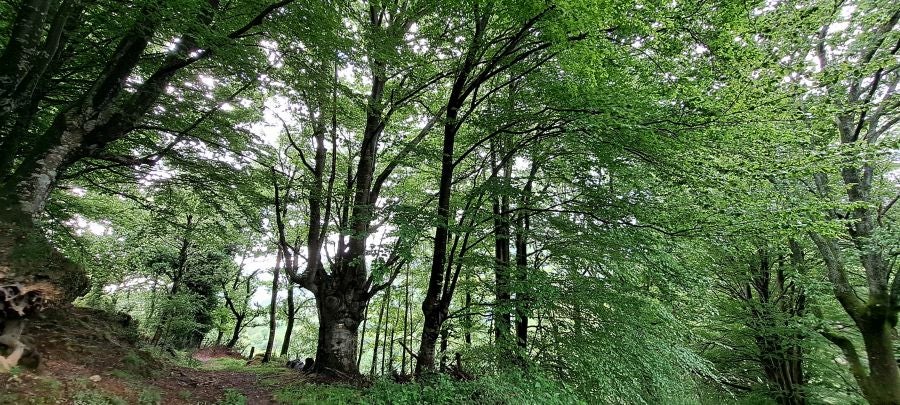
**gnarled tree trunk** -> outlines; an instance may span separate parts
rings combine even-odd
[[[358,329],[363,317],[364,303],[356,294],[343,294],[339,291],[331,289],[319,293],[316,298],[319,320],[318,340],[315,367],[318,372],[326,372],[353,373],[358,369],[357,365]]]

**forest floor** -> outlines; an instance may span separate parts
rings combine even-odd
[[[224,352],[201,352],[195,358],[139,348],[136,344],[138,337],[128,318],[86,308],[68,308],[64,310],[47,311],[26,326],[26,333],[43,357],[37,370],[15,368],[9,375],[0,375],[0,404],[230,404],[343,403],[354,391],[353,387],[337,385],[277,365],[248,365],[238,356]]]

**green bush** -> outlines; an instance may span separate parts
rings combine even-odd
[[[454,381],[443,375],[436,375],[424,381],[412,384],[399,384],[386,380],[379,380],[365,394],[362,403],[383,404],[417,404],[421,403],[440,404],[474,403],[479,404],[575,404],[584,403],[567,387],[547,378],[539,373],[526,374],[518,371],[510,371],[487,376],[471,381]]]
[[[247,398],[240,392],[234,389],[226,389],[224,397],[219,403],[221,405],[247,405]]]

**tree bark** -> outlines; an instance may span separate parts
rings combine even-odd
[[[371,365],[370,370],[370,375],[374,376],[376,370],[378,353],[383,320],[385,308],[389,299],[389,294],[390,290],[388,289],[385,293],[379,312],[378,319],[376,326],[376,332],[374,344],[373,349]]]
[[[284,255],[280,248],[277,257],[275,267],[273,270],[273,277],[269,313],[269,329],[267,343],[263,359],[262,360],[263,363],[269,362],[272,358],[272,354],[274,349],[274,344],[277,322],[277,297],[279,286],[280,269]]]
[[[504,190],[501,195],[494,195],[492,204],[494,227],[493,231],[495,244],[494,248],[495,300],[493,307],[493,316],[495,320],[495,341],[502,351],[508,350],[512,340],[511,331],[511,319],[510,268],[510,242],[509,197],[506,192],[509,188],[510,171],[508,163],[500,164],[498,160],[498,154],[503,154],[502,145],[499,140],[495,140],[491,146],[492,165],[495,172],[503,172],[502,181],[505,186],[498,189]]]
[[[410,313],[409,297],[410,299],[409,288],[410,281],[409,276],[409,268],[407,265],[406,270],[405,284],[404,305],[403,334],[401,342],[402,342],[401,346],[404,348],[408,347],[408,342],[407,338]],[[406,350],[401,350],[401,375],[406,375],[406,370],[407,356]]]
[[[358,356],[357,361],[357,370],[360,366],[360,365],[364,350],[367,322],[368,315],[368,311],[371,301],[366,305],[364,312],[362,326],[362,330],[360,334],[360,339]]]
[[[244,317],[236,317],[235,321],[235,325],[233,329],[231,337],[227,343],[226,342],[226,347],[231,348],[235,347],[239,339],[241,330],[243,329],[243,323]]]
[[[295,320],[295,316],[294,287],[293,283],[289,279],[286,283],[287,287],[287,316],[286,329],[280,353],[281,357],[287,356],[289,351],[292,333]]]
[[[347,295],[332,290],[325,294],[320,295],[316,300],[320,322],[316,355],[315,369],[319,372],[325,372],[356,373],[358,327],[361,323],[364,304],[360,298],[354,295],[352,291]]]

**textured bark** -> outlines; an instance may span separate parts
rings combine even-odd
[[[319,329],[315,368],[316,372],[331,373],[356,373],[357,347],[358,328],[361,322],[363,306],[358,297],[344,295],[337,291],[331,290],[317,297],[317,303],[319,315]]]

